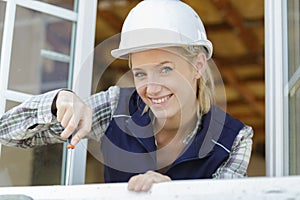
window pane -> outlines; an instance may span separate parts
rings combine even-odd
[[[293,79],[293,85],[289,85],[293,90],[288,92],[290,92],[289,103],[289,157],[290,175],[300,175],[300,144],[299,146],[300,138],[300,126],[299,122],[300,112],[300,79],[299,75],[300,57],[300,29],[299,31],[300,23],[299,18],[300,4],[298,0],[291,0],[287,1],[288,5],[288,60],[289,80]],[[297,90],[294,92],[292,91]]]
[[[20,104],[20,103],[12,101],[6,101],[6,111],[13,108],[14,107]]]
[[[40,0],[40,1],[55,5],[57,6],[71,10],[73,10],[74,6],[74,0]]]
[[[18,186],[41,185],[59,185],[61,182],[61,174],[62,152],[63,144],[55,144],[35,148],[31,149],[25,149],[10,147],[2,145],[1,149],[0,166],[0,186]],[[20,104],[16,102],[8,101],[6,103],[6,110],[8,110],[15,106]]]
[[[31,185],[32,160],[33,158],[33,149],[25,149],[15,148],[4,146],[2,144],[0,163],[0,186],[24,186]]]
[[[299,0],[289,0],[291,1],[287,1],[288,5],[288,30],[289,52],[289,78],[293,75],[300,66],[300,31],[299,33],[300,25],[300,16],[299,12],[300,10],[300,5]]]
[[[11,66],[9,80],[9,89],[23,92],[31,94],[37,94],[57,88],[67,87],[69,65],[68,61],[55,61],[53,54],[63,55],[68,58],[70,53],[71,36],[72,28],[72,23],[47,15],[20,7],[17,7],[12,52]],[[50,53],[44,53],[50,51]]]
[[[2,145],[0,163],[0,186],[19,186],[42,185],[59,185],[61,182],[61,174],[62,152],[63,144],[55,144],[41,147],[37,147],[32,149],[25,149],[10,147]]]
[[[10,68],[8,89],[33,94],[39,94],[56,88],[67,87],[69,68],[69,59],[70,52],[72,29],[72,22],[62,20],[58,18],[47,15],[21,7],[17,7],[12,50],[12,56]],[[6,186],[35,185],[57,185],[61,183],[61,172],[63,149],[63,144],[55,144],[29,149],[24,149],[2,146],[2,153],[0,159],[0,186]],[[6,110],[18,105],[18,103],[6,101]],[[0,17],[6,11],[0,12]],[[3,25],[0,26],[2,35]]]
[[[300,144],[299,146],[300,140],[300,126],[299,122],[300,114],[300,89],[298,89],[295,95],[295,96],[290,99],[290,132],[290,174],[293,175],[299,175],[300,173]]]
[[[5,12],[6,6],[6,2],[0,1],[0,61],[1,59],[1,54],[2,44],[3,30],[4,22]]]

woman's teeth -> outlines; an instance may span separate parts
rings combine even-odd
[[[167,97],[156,99],[151,99],[152,102],[156,104],[164,103],[166,101],[171,97],[169,96],[165,96]]]

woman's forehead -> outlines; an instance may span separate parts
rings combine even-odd
[[[174,48],[168,47],[170,48],[164,48],[147,50],[139,52],[133,53],[132,53],[130,57],[133,65],[141,65],[147,63],[157,64],[165,62],[176,62],[176,61],[181,59],[185,59],[179,49],[179,48],[172,47]]]
[[[190,58],[189,60],[186,56],[187,53],[186,50],[180,47],[163,47],[165,48],[153,49],[132,53],[130,56],[130,67],[133,68],[150,65],[160,65],[163,63],[170,63],[176,65],[188,64],[192,64]]]
[[[137,70],[148,69],[152,69],[159,68],[159,67],[167,65],[167,66],[171,67],[175,67],[175,63],[172,61],[165,61],[161,62],[145,62],[142,64],[138,65],[134,65],[132,68],[132,70]]]

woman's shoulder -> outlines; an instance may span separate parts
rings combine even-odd
[[[220,107],[216,105],[212,105],[209,112],[207,113],[205,117],[216,122],[216,123],[231,129],[238,129],[238,130],[242,129],[245,125],[243,122],[229,114],[225,109]]]

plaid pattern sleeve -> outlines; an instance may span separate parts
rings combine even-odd
[[[251,154],[252,146],[253,129],[249,126],[244,126],[240,131],[235,140],[232,147],[229,157],[217,170],[213,175],[213,178],[217,179],[236,178],[241,178],[247,176],[247,170]]]
[[[59,90],[55,90],[41,95],[37,95],[10,110],[3,115],[0,120],[0,143],[4,145],[27,148],[35,146],[61,142],[65,141],[59,136],[63,129],[59,122],[57,122],[56,117],[52,114],[51,109],[52,102]],[[93,109],[93,123],[92,132],[95,137],[100,138],[108,126],[111,114],[115,108],[118,100],[119,91],[119,87],[114,86],[104,92],[101,92],[91,96],[85,102]]]
[[[62,127],[58,124],[55,117],[51,112],[51,106],[54,98],[59,90],[55,90],[42,95],[38,95],[34,96],[28,100],[17,106],[7,112],[1,117],[0,126],[0,142],[5,145],[12,146],[21,147],[26,148],[44,144],[62,142],[62,139],[59,138],[58,133],[62,131]]]
[[[88,137],[95,140],[99,141],[105,132],[112,118],[113,113],[116,109],[118,103],[120,90],[119,86],[112,86],[106,91],[98,93],[94,95],[84,101],[92,108],[93,112],[93,117],[92,128],[90,133]]]

